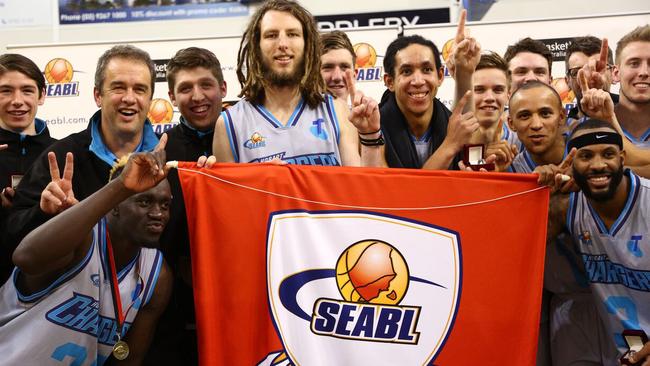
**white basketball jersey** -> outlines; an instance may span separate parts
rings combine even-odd
[[[243,99],[232,107],[222,112],[228,135],[231,151],[236,162],[263,162],[278,158],[291,164],[306,165],[342,165],[338,146],[340,130],[331,94],[325,96],[325,101],[313,110],[302,99],[285,125],[279,121],[265,108],[261,105],[255,105]]]
[[[624,135],[635,145],[642,148],[650,148],[650,129],[648,129],[641,137],[637,139],[628,132],[625,130],[623,130]]]
[[[13,275],[0,289],[0,363],[4,365],[102,365],[109,356],[117,339],[117,326],[109,277],[110,273],[107,258],[105,219],[102,219],[93,230],[93,242],[83,261],[55,281],[47,289],[28,295],[20,293],[15,284],[19,271],[15,269]],[[157,250],[143,248],[133,260],[117,274],[123,310],[126,315],[123,333],[127,333],[140,308],[148,303],[153,293],[162,263],[162,254]]]
[[[532,173],[537,166],[530,155],[527,150],[523,150],[523,151],[517,154],[514,159],[510,167],[510,171],[516,173]]]
[[[621,334],[624,329],[640,329],[650,333],[650,181],[637,176],[628,169],[624,175],[630,179],[630,190],[624,207],[618,218],[608,230],[596,211],[592,208],[583,193],[571,193],[567,215],[567,224],[573,236],[579,244],[584,262],[587,276],[593,291],[597,296],[599,309],[612,339],[616,341],[619,351],[624,352],[627,348]]]

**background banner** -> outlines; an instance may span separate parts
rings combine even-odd
[[[454,365],[479,362],[483,365],[534,365],[539,324],[548,198],[548,189],[537,187],[535,176],[507,174],[347,168],[222,164],[212,169],[193,170],[193,163],[180,163],[179,174],[183,188],[192,245],[193,275],[201,365]]]

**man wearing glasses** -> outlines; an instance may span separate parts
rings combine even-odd
[[[578,70],[583,69],[589,85],[592,88],[601,89],[609,92],[612,81],[612,75],[611,71],[613,62],[613,55],[612,51],[608,46],[606,39],[604,43],[598,38],[591,36],[575,38],[571,44],[567,49],[565,58],[566,76],[567,83],[570,87],[576,97],[576,106],[571,109],[567,116],[567,125],[571,126],[586,117],[580,108],[580,101],[582,94],[578,77]],[[614,104],[618,104],[619,99],[618,95],[610,93]]]

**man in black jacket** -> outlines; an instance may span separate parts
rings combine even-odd
[[[55,152],[58,166],[64,166],[67,152],[72,152],[75,173],[72,179],[62,178],[53,180],[54,172],[50,172],[47,153],[41,154],[24,176],[15,197],[13,210],[7,219],[5,233],[6,245],[11,252],[24,236],[38,226],[69,207],[89,196],[107,183],[111,166],[120,158],[132,152],[151,151],[158,142],[147,116],[154,88],[154,64],[146,52],[135,47],[127,45],[119,45],[108,50],[99,58],[95,75],[94,99],[100,110],[93,115],[86,130],[71,135],[55,143],[46,150]]]
[[[45,97],[45,78],[34,62],[26,57],[18,54],[5,54],[0,56],[0,145],[6,146],[0,152],[0,198],[1,202],[0,215],[0,228],[4,229],[4,223],[7,214],[12,205],[15,190],[26,171],[40,154],[44,150],[56,140],[50,136],[49,131],[44,121],[36,118],[38,107],[43,104]],[[12,267],[10,252],[0,242],[0,281],[4,282],[8,277]]]
[[[204,48],[190,47],[178,51],[167,65],[167,77],[170,99],[181,115],[179,124],[166,132],[168,140],[165,150],[168,160],[185,161],[197,161],[198,157],[212,155],[212,143],[214,127],[222,109],[222,99],[226,94],[226,84],[223,78],[220,62],[212,52]],[[162,250],[175,275],[174,290],[170,304],[160,320],[155,338],[145,361],[146,365],[169,364],[182,364],[187,365],[198,364],[193,295],[192,289],[189,239],[188,228],[181,188],[176,170],[171,170],[168,177],[174,198],[170,208],[170,220],[161,239]]]

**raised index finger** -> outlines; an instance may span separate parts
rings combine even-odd
[[[155,147],[153,151],[155,152],[164,150],[165,149],[168,137],[165,132],[163,134],[160,138],[159,142]]]
[[[466,13],[467,15],[466,9],[463,9],[460,14],[458,23],[456,36],[455,39],[455,43],[457,44],[461,42],[461,41],[465,39],[465,31]]]
[[[499,119],[493,138],[493,142],[497,143],[498,142],[500,141],[501,133],[501,132],[503,129],[503,117],[502,115]]]
[[[579,69],[581,70],[578,70],[578,79],[579,85],[583,95],[590,89],[588,83],[587,78],[583,69]]]
[[[572,148],[564,159],[561,163],[559,167],[560,169],[564,171],[570,167],[571,167],[572,163],[577,152],[577,148]]]
[[[462,112],[470,97],[471,97],[472,91],[468,90],[463,96],[459,102],[458,102],[454,108],[453,113],[454,114],[458,115],[462,115]]]
[[[61,178],[55,153],[53,152],[49,152],[48,155],[48,161],[51,178],[52,181],[58,180]]]
[[[353,70],[349,69],[345,72],[346,83],[348,88],[351,105],[354,105],[354,100],[356,92],[356,87],[353,73],[354,74]]]
[[[606,68],[607,64],[608,50],[608,42],[607,38],[603,38],[601,45],[600,53],[599,57],[599,61],[596,66],[597,66],[597,71],[602,71]]]

